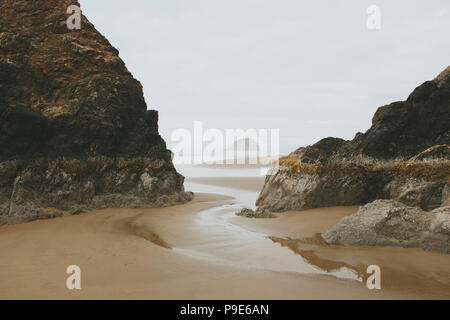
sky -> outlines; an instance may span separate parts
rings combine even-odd
[[[450,64],[450,0],[419,1],[407,0],[314,0],[151,0],[79,0],[83,13],[118,50],[127,67],[143,86],[148,108],[158,110],[160,117],[160,132],[171,149],[176,142],[171,140],[172,131],[183,128],[193,131],[194,121],[202,121],[204,128],[231,129],[280,129],[280,151],[285,154],[329,136],[352,139],[357,132],[364,132],[370,127],[372,117],[377,108],[395,101],[405,100],[415,87],[435,77]],[[380,30],[367,29],[367,7],[376,5],[381,9]]]

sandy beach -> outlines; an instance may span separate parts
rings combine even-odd
[[[393,299],[450,298],[449,269],[450,259],[447,255],[415,249],[390,248],[330,247],[317,240],[316,233],[325,230],[343,216],[356,211],[356,207],[327,208],[281,214],[278,218],[267,220],[252,220],[233,216],[238,200],[226,195],[197,193],[193,202],[175,207],[140,209],[109,209],[71,216],[4,227],[0,228],[0,299],[261,299]],[[380,264],[382,271],[383,290],[368,290],[363,282],[352,279],[369,264]],[[80,266],[82,274],[82,289],[70,291],[66,287],[66,267],[74,264]],[[218,179],[217,184],[222,185],[224,180]],[[208,184],[215,184],[212,177]],[[242,186],[249,183],[241,180]]]
[[[216,177],[212,178],[204,177],[189,178],[189,181],[201,184],[219,186],[238,189],[247,190],[258,192],[261,190],[264,184],[265,179],[264,175],[260,177]]]
[[[158,300],[143,311],[146,316],[162,313],[169,318],[232,317],[241,319],[258,315],[262,318],[285,319],[280,314],[290,309],[300,318],[306,311],[295,301],[278,307],[262,300],[415,300],[450,300],[450,76],[449,53],[450,1],[414,1],[407,6],[394,0],[372,4],[359,1],[293,1],[132,1],[66,0],[0,0],[0,300]],[[313,313],[356,313],[348,307],[313,308]],[[181,300],[169,305],[159,300]]]

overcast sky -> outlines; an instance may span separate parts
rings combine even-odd
[[[404,100],[413,89],[425,81],[433,78],[450,63],[450,1],[334,0],[323,1],[275,0],[80,0],[82,11],[119,51],[128,68],[143,85],[148,107],[160,111],[160,132],[171,147],[170,134],[176,128],[192,129],[194,120],[202,120],[205,128],[281,129],[281,153],[287,153],[301,146],[308,145],[328,136],[352,139],[357,131],[365,132],[370,126],[372,115],[378,107],[394,101]],[[381,9],[381,30],[369,30],[366,25],[368,5],[377,4]]]

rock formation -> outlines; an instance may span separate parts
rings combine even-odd
[[[280,160],[280,170],[274,175],[268,176],[256,204],[265,207],[273,211],[300,210],[326,206],[363,204],[378,199],[394,199],[412,206],[418,206],[425,210],[430,210],[441,206],[445,199],[444,188],[448,188],[450,169],[450,66],[434,80],[426,82],[415,90],[406,101],[393,103],[378,109],[374,116],[371,128],[365,133],[358,133],[354,139],[350,141],[334,138],[326,138],[311,146],[300,148],[288,156]]]
[[[444,207],[438,208],[430,212],[423,211],[416,207],[409,207],[403,204],[393,200],[377,200],[360,208],[358,212],[353,215],[345,217],[334,227],[330,230],[322,234],[326,242],[334,244],[361,245],[388,245],[408,247],[417,247],[427,250],[435,250],[450,253],[450,207]]]
[[[147,205],[167,205],[190,200],[192,194],[184,192],[183,186],[184,178],[176,172],[171,161],[171,154],[158,132],[158,112],[147,109],[141,85],[126,68],[117,51],[94,27],[86,18],[82,15],[81,30],[69,30],[66,23],[69,16],[66,12],[70,5],[79,5],[76,1],[66,0],[0,0],[0,223],[16,223],[61,215],[60,210],[74,210],[124,206],[131,207]]]
[[[421,84],[404,102],[396,102],[378,109],[373,118],[371,128],[365,133],[359,133],[350,141],[334,138],[326,138],[311,146],[300,148],[280,161],[280,169],[273,175],[268,175],[257,202],[258,207],[277,212],[332,206],[369,204],[353,216],[344,218],[339,224],[322,236],[328,243],[382,245],[391,244],[450,252],[449,213],[450,191],[450,66],[435,79]],[[381,201],[376,199],[393,199]]]
[[[248,208],[244,208],[240,211],[235,213],[238,217],[239,216],[247,218],[259,218],[263,219],[268,218],[275,218],[275,215],[265,208],[261,207],[260,207],[256,209],[258,210],[253,210]]]

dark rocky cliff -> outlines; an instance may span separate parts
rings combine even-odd
[[[141,85],[126,68],[117,51],[94,27],[83,15],[80,30],[68,30],[66,23],[69,16],[66,12],[69,6],[78,3],[70,0],[0,0],[0,224],[7,222],[13,223],[60,215],[59,211],[50,208],[73,210],[117,206],[166,205],[189,200],[192,196],[183,190],[183,177],[176,172],[171,162],[171,154],[158,132],[158,112],[148,111]]]
[[[444,189],[448,188],[450,169],[449,161],[450,129],[450,66],[434,80],[426,82],[420,86],[404,102],[396,102],[378,109],[373,118],[371,128],[365,133],[358,133],[352,141],[347,141],[337,138],[326,138],[311,146],[300,148],[280,161],[280,169],[275,175],[266,177],[266,182],[257,202],[258,206],[263,206],[275,211],[298,210],[327,206],[364,204],[377,199],[395,199],[412,206],[417,206],[427,210],[437,208],[447,201]]]
[[[293,153],[301,156],[299,162],[311,163],[319,162],[323,164],[335,161],[347,160],[351,162],[356,162],[362,158],[369,158],[379,160],[406,160],[435,145],[450,144],[450,67],[448,67],[434,80],[426,82],[418,87],[411,93],[406,101],[396,102],[378,108],[372,119],[372,126],[364,133],[357,133],[353,140],[347,141],[337,138],[326,138],[311,146],[299,149]]]
[[[365,133],[358,133],[351,142],[336,138],[326,138],[311,146],[300,148],[280,161],[280,168],[277,173],[268,177],[257,201],[258,211],[274,211],[301,210],[320,207],[365,204],[356,214],[344,218],[332,229],[322,234],[322,238],[329,244],[360,245],[391,245],[407,247],[417,247],[427,250],[437,250],[450,254],[450,70],[450,66],[434,80],[426,82],[420,86],[403,102],[396,102],[378,109],[373,118],[371,128]]]

